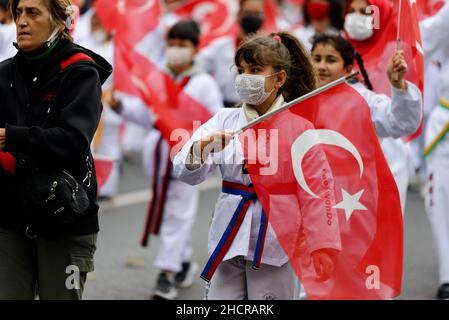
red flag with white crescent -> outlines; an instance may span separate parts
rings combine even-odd
[[[237,34],[238,29],[236,24],[236,20],[238,9],[238,0],[190,0],[192,1],[187,1],[176,9],[175,12],[180,18],[187,19],[187,18],[195,20],[200,26],[201,32],[200,47],[206,46],[213,40],[223,36],[233,36]]]
[[[120,1],[116,2],[120,18],[115,27],[117,31],[115,37],[115,89],[141,98],[147,106],[151,108],[155,116],[155,125],[161,132],[167,142],[178,150],[186,141],[185,137],[194,130],[194,121],[205,122],[211,117],[210,112],[200,103],[196,101],[183,91],[184,87],[187,83],[177,83],[148,56],[139,51],[139,45],[150,39],[159,25],[161,9],[158,1],[136,1],[127,3],[126,6],[120,5]],[[152,20],[146,23],[145,20]],[[99,6],[99,11],[103,7]],[[151,46],[150,50],[155,49]]]
[[[399,295],[401,291],[403,252],[403,224],[398,190],[382,151],[370,115],[370,110],[365,100],[352,87],[343,83],[277,114],[252,127],[240,135],[251,180],[277,238],[304,287],[309,299],[390,299]],[[321,249],[332,253],[334,271],[328,280],[318,279],[311,254]]]
[[[124,56],[128,55],[143,38],[154,30],[158,25],[160,20],[161,8],[159,0],[96,0],[95,5],[96,14],[106,29],[110,31],[115,30],[114,43],[114,86],[115,90],[124,92],[131,95],[138,95],[138,91],[130,80],[129,71],[124,63]]]

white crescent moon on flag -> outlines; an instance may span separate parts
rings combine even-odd
[[[134,13],[139,14],[143,13],[151,8],[154,4],[154,1],[156,0],[148,0],[141,6],[133,9],[129,11],[131,11]],[[117,8],[120,14],[121,12],[121,14],[125,13],[126,9],[126,0],[119,0],[117,4]]]
[[[360,178],[362,177],[364,168],[362,158],[356,147],[344,136],[336,131],[325,129],[310,129],[302,133],[293,143],[291,147],[291,152],[292,164],[295,176],[300,186],[309,194],[315,198],[319,198],[309,187],[306,182],[302,168],[302,161],[307,152],[315,146],[317,145],[324,144],[341,147],[352,154],[359,164],[360,172]]]
[[[227,12],[226,19],[221,26],[214,31],[217,34],[219,34],[227,32],[233,25],[235,21],[235,16],[237,15],[238,9],[238,5],[236,1],[224,0],[222,0],[218,2],[221,2],[227,8]]]
[[[221,13],[225,15],[225,19],[221,25],[213,30],[213,34],[221,34],[227,32],[233,25],[235,21],[235,17],[238,11],[238,5],[236,1],[232,0],[219,0],[218,3],[210,1],[202,3],[196,6],[192,13],[192,18],[197,21],[203,21],[204,18],[208,13],[213,12],[218,9],[216,7],[221,5],[226,8],[226,12]],[[203,25],[202,28],[203,28],[202,32],[207,33],[209,32],[210,26],[208,25]],[[206,31],[203,30],[206,29]]]

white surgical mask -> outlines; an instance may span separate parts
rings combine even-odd
[[[239,96],[241,101],[246,103],[250,105],[259,105],[263,103],[271,94],[274,90],[274,88],[269,92],[265,92],[265,79],[272,76],[272,75],[265,76],[261,75],[243,74],[238,74],[235,80],[235,87],[236,91]]]
[[[184,66],[189,64],[192,60],[193,53],[193,49],[189,47],[168,47],[166,51],[166,53],[167,63],[171,66]]]
[[[373,15],[364,15],[359,13],[355,13],[350,13],[345,16],[345,22],[344,27],[351,39],[362,41],[370,38],[373,34]]]

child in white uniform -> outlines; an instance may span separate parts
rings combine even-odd
[[[152,180],[153,198],[151,203],[142,241],[143,246],[147,243],[149,233],[160,234],[161,243],[155,263],[156,267],[161,270],[156,286],[153,293],[155,297],[165,299],[174,299],[177,295],[176,285],[183,287],[190,285],[196,266],[191,262],[192,254],[192,248],[190,242],[190,233],[197,211],[199,195],[199,189],[195,186],[188,185],[173,176],[169,145],[163,138],[159,130],[153,128],[153,116],[148,108],[137,99],[132,100],[126,99],[122,103],[113,100],[112,105],[118,110],[125,119],[140,124],[150,131],[144,142],[143,158],[145,169]],[[214,114],[223,107],[222,98],[218,86],[212,77],[203,71],[194,59],[198,46],[199,38],[199,29],[196,23],[192,21],[179,21],[170,28],[167,35],[167,48],[166,52],[167,66],[164,71],[170,74],[177,84],[183,85],[183,92],[208,109],[210,113]],[[157,202],[162,203],[158,207]]]
[[[449,99],[441,99],[439,104],[431,113],[426,131],[426,147],[424,151],[428,171],[428,175],[425,196],[426,211],[427,211],[431,226],[439,264],[439,282],[440,286],[436,295],[438,299],[449,299],[449,214],[448,210],[449,206],[449,189],[448,185],[449,171]],[[449,90],[446,91],[449,95]]]
[[[241,108],[225,108],[197,130],[189,141],[175,157],[174,162],[175,173],[181,180],[193,185],[200,183],[219,166],[223,181],[223,189],[218,199],[209,232],[208,243],[210,258],[202,273],[202,278],[208,281],[205,294],[205,299],[248,299],[252,300],[269,299],[299,299],[298,280],[269,222],[264,239],[263,235],[264,213],[251,184],[250,177],[245,170],[243,152],[238,139],[233,139],[225,130],[236,131],[253,119],[282,106],[285,100],[290,101],[313,90],[315,86],[315,75],[306,51],[295,37],[288,33],[278,33],[270,36],[250,38],[238,48],[234,61],[240,73],[235,82],[236,90],[243,104]],[[333,267],[332,256],[340,247],[340,240],[338,230],[320,235],[326,238],[323,246],[317,246],[312,251],[312,258],[318,276],[325,280],[332,274]],[[241,212],[245,215],[228,247],[222,247],[221,243],[228,236],[225,232],[232,224],[232,217]]]
[[[404,80],[407,67],[402,51],[398,51],[393,57],[388,67],[388,72],[392,88],[392,99],[383,94],[377,94],[367,88],[359,82],[351,84],[365,99],[370,107],[372,120],[379,138],[388,138],[387,142],[381,144],[386,157],[397,184],[400,194],[402,207],[404,211],[407,191],[409,152],[405,144],[398,138],[414,133],[419,125],[422,114],[422,96],[418,88],[413,84]],[[355,58],[358,62],[366,83],[370,83],[360,57],[356,55],[352,46],[348,41],[339,36],[331,35],[319,35],[314,40],[312,48],[313,61],[319,77],[320,85],[324,85],[344,76],[351,74]],[[394,72],[398,72],[397,80],[393,76]]]

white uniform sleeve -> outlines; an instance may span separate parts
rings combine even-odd
[[[122,100],[122,105],[123,107],[120,113],[124,120],[130,121],[144,127],[148,129],[152,128],[154,124],[154,117],[151,111],[145,105],[140,99],[132,97],[123,97]]]
[[[367,100],[369,106],[370,106],[372,118],[378,137],[389,137],[398,138],[403,136],[412,134],[418,129],[422,116],[422,97],[418,88],[413,84],[407,81],[408,86],[408,90],[398,90],[392,86],[392,96],[391,101],[388,96],[381,94],[376,94],[372,92],[369,95],[363,94]]]
[[[421,34],[424,53],[426,63],[433,59],[433,55],[441,48],[449,48],[449,37],[447,34],[447,30],[449,30],[449,2],[446,2],[444,6],[433,16],[423,20],[420,24],[420,30]],[[446,53],[446,59],[449,55],[449,52]]]
[[[219,122],[218,118],[220,114],[217,114],[195,131],[193,135],[183,147],[179,153],[173,159],[174,176],[178,178],[182,181],[191,185],[201,184],[207,177],[217,166],[219,162],[219,157],[213,155],[209,155],[208,159],[202,163],[196,170],[189,170],[186,165],[186,162],[188,162],[190,150],[193,144],[202,138],[215,132],[221,130],[218,124]]]

